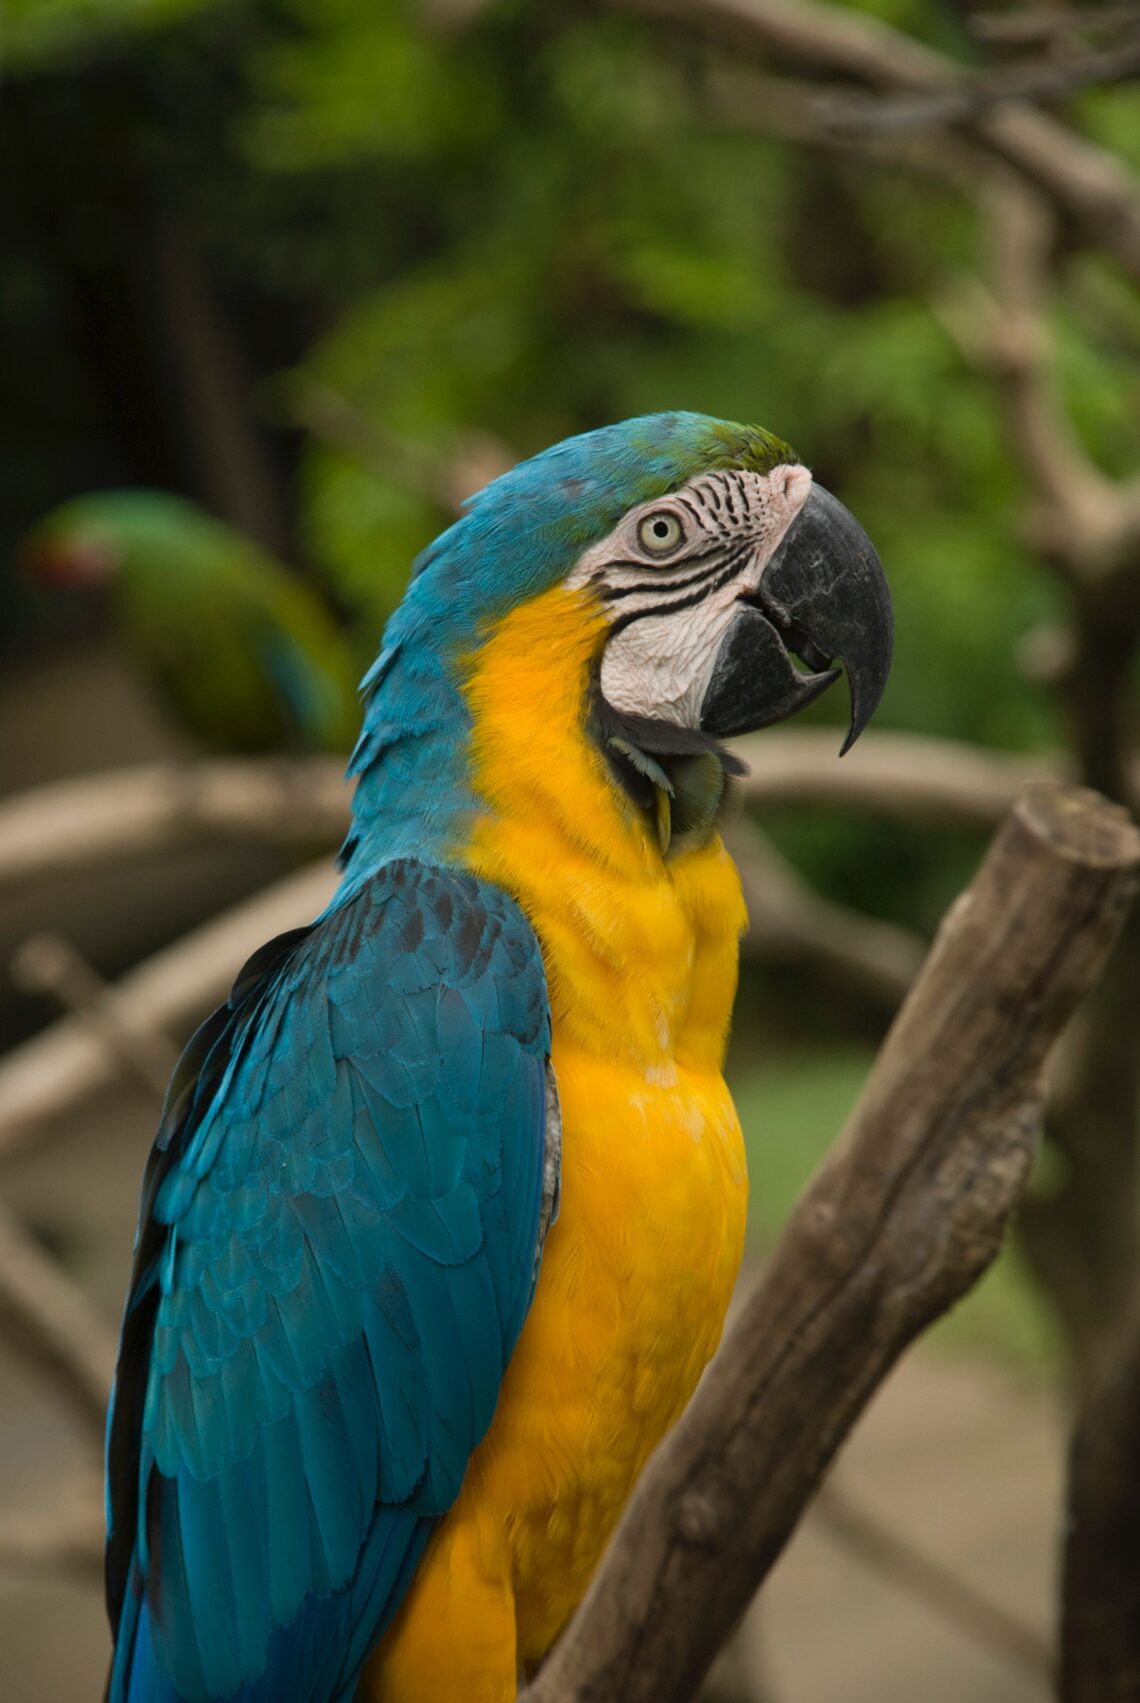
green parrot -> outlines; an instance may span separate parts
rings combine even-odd
[[[358,721],[354,661],[348,639],[317,595],[256,542],[180,497],[160,490],[111,490],[71,499],[44,518],[26,539],[21,556],[32,578],[40,583],[108,595],[117,628],[133,661],[145,672],[182,725],[198,742],[217,751],[348,750]]]

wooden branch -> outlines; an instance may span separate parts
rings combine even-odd
[[[112,1003],[115,1019],[129,1032],[169,1029],[178,1032],[225,997],[237,971],[248,956],[272,936],[309,921],[327,902],[336,879],[332,864],[324,861],[294,874],[202,926],[123,977],[104,997]],[[0,1158],[21,1150],[50,1123],[76,1110],[89,1095],[117,1079],[119,1058],[102,1037],[93,1034],[84,1018],[72,1016],[59,1021],[0,1061]]]
[[[1140,1314],[1125,1345],[1102,1384],[1086,1402],[1078,1420],[1070,1453],[1067,1530],[1063,1577],[1061,1697],[1064,1703],[1133,1703],[1140,1694]]]
[[[1089,584],[1134,570],[1140,545],[1140,482],[1114,480],[1102,472],[1080,446],[1060,401],[1051,369],[1051,351],[1046,314],[1055,220],[1047,203],[1010,172],[991,172],[980,193],[988,242],[992,296],[977,295],[969,305],[974,325],[967,333],[964,314],[957,339],[969,358],[994,377],[1003,394],[1014,447],[1030,478],[1036,501],[1029,527],[1032,544],[1071,580]]]
[[[527,1703],[675,1703],[690,1697],[720,1644],[778,1555],[845,1435],[904,1346],[971,1285],[994,1256],[1025,1183],[1036,1144],[1045,1057],[1077,1003],[1097,976],[1135,893],[1140,835],[1123,811],[1090,792],[1045,784],[1030,787],[1002,825],[975,880],[950,911],[839,1143],[796,1208],[766,1271],[674,1433],[650,1464],[577,1616],[529,1691]]]
[[[813,71],[853,78],[879,88],[939,91],[965,77],[964,71],[938,52],[871,16],[817,0],[613,0],[623,10],[689,26],[735,51],[758,53]]]
[[[312,758],[215,761],[181,765],[166,763],[148,764],[33,788],[0,805],[0,885],[24,882],[73,869],[114,862],[125,854],[156,851],[192,838],[226,834],[299,846],[333,846],[348,827],[350,797],[341,758]]]
[[[1113,32],[1120,29],[1130,29],[1140,23],[1140,7],[1133,3],[1067,8],[1050,4],[1035,8],[1029,5],[1017,11],[973,12],[967,20],[967,28],[977,40],[998,45],[1067,46],[1069,38]]]
[[[946,740],[869,732],[842,762],[835,761],[838,734],[827,729],[780,729],[736,742],[752,773],[737,783],[746,802],[867,809],[903,820],[948,821],[989,829],[999,820],[1026,778],[1064,771],[1060,760],[1022,758]],[[259,894],[152,958],[107,990],[101,1014],[127,1036],[178,1031],[224,996],[237,966],[267,937],[304,921],[323,906],[335,875],[328,865],[319,865]],[[153,823],[157,834],[174,840],[185,813],[152,807],[151,776],[171,773],[162,767],[120,772],[106,796],[96,780],[39,790],[10,805],[8,820],[23,824],[6,849],[0,830],[0,870],[28,873],[40,852],[50,857],[53,826],[68,818],[77,823],[90,803],[88,849],[96,861],[140,844]],[[120,1060],[73,1017],[55,1025],[0,1060],[0,1157],[16,1151],[116,1077]],[[812,952],[814,944],[840,967],[895,1002],[914,959],[913,944],[848,911],[841,916],[874,931],[836,942],[829,934],[829,916],[818,899],[798,936],[776,913],[776,901],[754,889],[756,919],[750,942],[758,953]],[[212,799],[211,810],[236,826],[241,814],[241,773],[247,765],[206,765],[186,771],[188,795]],[[778,876],[770,853],[765,861],[769,892],[814,897],[781,859]],[[33,800],[42,796],[50,806],[45,834],[39,835]],[[325,820],[335,839],[342,832],[331,787]],[[307,794],[308,764],[290,765],[300,793]],[[250,798],[257,798],[261,765],[249,764]],[[110,804],[135,798],[139,814],[125,808],[117,821]],[[312,759],[318,790],[325,759]],[[218,791],[212,785],[220,770],[231,771]],[[79,856],[79,834],[68,855]]]
[[[980,179],[991,166],[991,156],[960,132],[877,134],[867,130],[842,133],[821,120],[835,92],[830,84],[760,71],[755,60],[725,57],[707,68],[699,86],[701,121],[708,127],[743,129],[848,156],[854,151],[872,160],[943,182],[965,198],[973,194]]]
[[[739,870],[749,917],[743,948],[765,961],[805,963],[875,1001],[893,1014],[916,976],[926,952],[926,942],[906,928],[870,917],[817,895],[776,848],[748,819],[741,819],[726,827],[724,839]]]
[[[0,1331],[18,1352],[51,1380],[80,1419],[97,1448],[102,1449],[107,1405],[116,1354],[116,1337],[110,1326],[76,1286],[18,1223],[7,1207],[0,1201]]]
[[[350,797],[340,758],[308,758],[147,764],[31,789],[0,805],[0,887],[112,863],[126,855],[158,851],[196,839],[229,835],[293,846],[335,846],[348,828]],[[1063,773],[1061,758],[1029,759],[948,740],[870,732],[840,764],[835,761],[839,735],[824,729],[776,729],[739,741],[736,748],[753,771],[740,785],[744,796],[752,800],[844,804],[934,820],[954,819],[992,828],[1027,778]]]
[[[1061,757],[1038,759],[999,752],[951,740],[881,732],[868,732],[840,763],[835,760],[841,734],[835,729],[781,728],[734,741],[733,749],[748,765],[750,773],[735,784],[749,803],[811,804],[864,809],[905,820],[956,823],[989,831],[1000,821],[1028,779],[1068,778]]]
[[[169,1039],[151,1025],[144,1028],[128,1028],[110,987],[67,939],[54,933],[41,933],[24,940],[13,955],[10,968],[14,982],[25,989],[54,997],[64,1010],[74,1013],[130,1073],[156,1094],[160,1104],[179,1053]]]
[[[835,93],[827,97],[821,109],[821,120],[832,128],[851,135],[893,136],[974,124],[998,105],[1021,101],[1058,100],[1095,85],[1128,81],[1140,74],[1140,41],[1134,27],[1125,40],[1060,59],[1048,56],[962,77],[958,83],[943,90],[871,98],[864,94]]]
[[[608,0],[615,8],[690,27],[734,54],[754,55],[867,85],[870,89],[954,95],[970,87],[969,69],[865,13],[819,0]],[[1022,100],[1012,99],[963,117],[956,127],[994,157],[1013,167],[1075,224],[1086,243],[1113,255],[1132,276],[1140,279],[1140,185],[1117,157]],[[830,128],[821,113],[820,134],[825,138]]]
[[[737,743],[753,772],[739,784],[748,802],[811,803],[865,808],[922,820],[949,819],[987,827],[998,819],[1033,763],[950,742],[870,733],[842,763],[835,762],[836,733],[825,730],[783,730]],[[274,765],[208,763],[179,774],[161,765],[35,791],[0,811],[0,874],[22,877],[54,857],[53,869],[66,867],[57,846],[67,842],[66,859],[102,861],[143,845],[174,841],[188,826],[194,834],[207,819],[240,827],[249,798],[254,832],[260,821],[260,803],[275,794]],[[234,908],[141,965],[100,996],[100,1017],[126,1036],[177,1031],[225,995],[239,963],[269,936],[304,921],[323,906],[334,878],[329,865],[307,869]],[[0,1156],[16,1151],[118,1074],[118,1053],[90,1033],[89,1015],[62,1020],[0,1061]],[[831,936],[831,913],[816,899],[808,912],[793,907],[792,919],[808,917],[796,940],[789,921],[778,916],[778,894],[813,899],[797,876],[769,852],[766,862],[767,901],[755,858],[753,947],[758,951],[820,950],[848,971],[876,983],[894,1003],[915,959],[913,944],[847,912],[860,939],[849,951]],[[301,799],[319,798],[308,823],[314,831],[323,821],[331,839],[342,834],[343,789],[321,759],[290,765],[277,819],[288,822],[285,800],[295,787]],[[185,810],[186,799],[202,800],[202,809]],[[321,803],[322,775],[330,785]]]
[[[1059,212],[1071,221],[1086,245],[1110,254],[1133,279],[1140,279],[1140,185],[1118,156],[1084,138],[1040,111],[1011,102],[984,115],[969,132],[1049,199]]]

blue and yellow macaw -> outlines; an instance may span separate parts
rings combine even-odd
[[[678,412],[633,420],[563,442],[494,481],[425,553],[364,685],[364,727],[350,768],[358,783],[340,887],[321,917],[258,951],[177,1065],[148,1171],[109,1428],[107,1593],[115,1640],[110,1703],[507,1703],[571,1616],[646,1457],[683,1409],[717,1341],[742,1250],[747,1184],[740,1127],[721,1072],[744,915],[739,882],[715,826],[734,761],[719,740],[791,715],[847,670],[855,738],[882,695],[891,649],[890,597],[870,540],[782,443],[765,432]]]

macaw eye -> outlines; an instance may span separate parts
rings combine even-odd
[[[684,534],[681,522],[673,512],[661,510],[653,512],[642,519],[638,526],[638,539],[640,544],[648,553],[662,555],[671,552],[682,541]]]

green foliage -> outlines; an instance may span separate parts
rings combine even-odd
[[[641,29],[610,19],[581,20],[532,7],[479,21],[456,54],[452,41],[405,22],[405,101],[422,115],[410,131],[397,100],[366,123],[349,86],[341,114],[358,154],[419,183],[424,250],[352,307],[311,351],[301,376],[336,389],[364,416],[445,453],[456,427],[491,428],[522,451],[604,419],[671,404],[765,422],[792,440],[864,518],[880,542],[898,594],[900,651],[883,721],[1015,746],[1050,738],[1049,720],[1008,664],[1019,633],[1051,610],[1051,588],[1036,575],[1015,533],[1016,485],[990,392],[962,363],[931,302],[973,258],[974,221],[963,205],[919,180],[808,158],[763,137],[714,127],[687,90],[689,66]],[[259,100],[245,128],[258,161],[295,172],[318,169],[348,133],[328,115],[336,96],[329,64],[364,62],[380,25],[350,0],[307,10],[304,38],[259,64]],[[354,502],[351,521],[324,534],[337,573],[355,598],[369,578],[388,589],[397,581],[411,542],[426,540],[443,516],[429,502],[393,492],[386,501]],[[327,500],[322,487],[353,488],[352,453],[323,448],[305,484],[310,524],[348,507]],[[473,118],[458,157],[452,116],[461,110]]]
[[[151,31],[168,28],[219,0],[6,0],[0,20],[0,63],[16,70],[78,62],[117,32]]]

